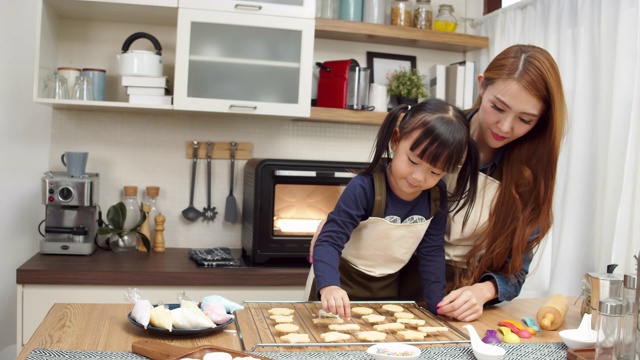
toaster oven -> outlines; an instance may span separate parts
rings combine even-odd
[[[347,184],[354,177],[356,172],[366,167],[368,163],[280,159],[254,159],[247,160],[244,169],[242,224],[242,244],[243,254],[251,263],[283,263],[303,260],[308,257],[311,240],[318,225],[334,207]]]

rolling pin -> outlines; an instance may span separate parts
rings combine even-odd
[[[537,312],[537,321],[541,329],[546,330],[556,330],[561,326],[568,310],[568,300],[563,294],[554,294],[547,298],[544,303]]]

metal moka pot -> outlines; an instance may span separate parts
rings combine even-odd
[[[617,267],[617,264],[612,264],[607,266],[607,273],[590,272],[585,274],[585,278],[590,288],[589,306],[586,311],[596,316],[592,316],[592,328],[595,328],[600,300],[603,300],[609,298],[621,298],[623,295],[623,283],[624,279],[622,274],[613,274],[613,270]]]

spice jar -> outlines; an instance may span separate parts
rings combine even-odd
[[[432,9],[430,0],[416,0],[416,4],[413,13],[413,28],[425,29],[432,30]]]
[[[443,4],[439,6],[438,13],[434,22],[433,26],[436,31],[447,32],[454,33],[457,27],[457,20],[453,14],[454,10],[452,5],[447,4]]]
[[[393,0],[391,3],[390,13],[391,17],[390,22],[391,25],[411,27],[411,23],[412,11],[411,2],[407,0]]]
[[[599,314],[596,325],[597,336],[596,345],[595,359],[616,359],[621,347],[624,336],[623,330],[624,328],[625,315],[628,304],[627,300],[623,298],[609,298],[600,300],[598,308]]]

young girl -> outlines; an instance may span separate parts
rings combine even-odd
[[[497,55],[478,78],[479,96],[468,115],[472,138],[477,142],[481,161],[478,199],[465,229],[460,228],[461,221],[454,216],[448,229],[446,250],[448,283],[453,291],[447,295],[439,305],[438,313],[464,321],[473,321],[481,315],[484,305],[513,299],[519,294],[528,272],[533,253],[549,230],[553,220],[552,207],[556,170],[566,117],[566,108],[560,73],[552,56],[544,49],[530,45],[513,45]]]
[[[439,99],[430,99],[411,107],[402,104],[389,112],[378,133],[373,158],[369,166],[350,181],[319,233],[313,249],[313,266],[309,279],[316,277],[309,290],[310,300],[321,299],[323,310],[350,319],[350,300],[398,300],[398,272],[416,251],[420,263],[419,272],[424,289],[424,298],[430,311],[434,312],[445,291],[444,237],[448,202],[452,200],[454,210],[470,205],[475,198],[478,160],[477,148],[469,136],[468,122],[460,110]],[[459,169],[455,192],[449,197],[442,176]],[[379,214],[374,214],[374,208],[385,202]],[[381,177],[383,184],[373,177]]]

